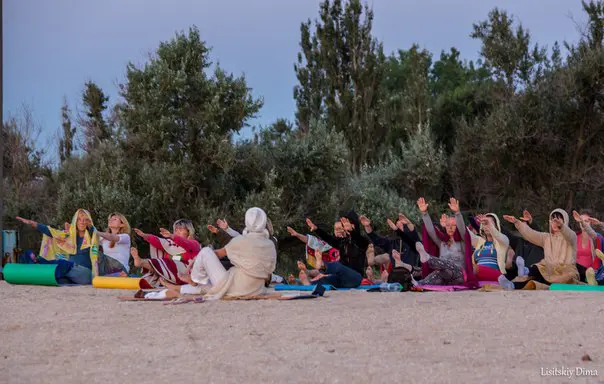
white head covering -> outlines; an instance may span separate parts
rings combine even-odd
[[[262,209],[257,207],[252,208],[248,209],[245,215],[245,224],[246,226],[243,232],[243,236],[250,234],[265,234],[268,239],[269,235],[267,228],[267,215]]]

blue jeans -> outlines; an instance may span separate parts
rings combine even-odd
[[[331,285],[337,288],[356,288],[361,284],[362,276],[356,271],[336,261],[336,262],[325,263],[325,267],[327,276],[316,281],[317,284],[327,285]]]
[[[88,285],[92,284],[92,273],[91,269],[75,264],[73,262],[61,259],[57,260],[47,260],[41,257],[37,257],[37,263],[42,264],[56,264],[57,266],[55,273],[55,278],[59,284],[69,284]]]

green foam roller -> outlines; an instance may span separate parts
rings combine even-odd
[[[3,271],[5,280],[12,284],[40,285],[53,286],[58,286],[57,279],[56,281],[55,273],[57,266],[56,264],[24,264],[10,263],[5,266]]]
[[[582,285],[564,284],[560,284],[556,283],[551,285],[549,290],[558,291],[600,291],[604,292],[604,286]]]

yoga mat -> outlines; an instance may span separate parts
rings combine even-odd
[[[165,302],[174,300],[174,298],[154,299],[139,298],[131,296],[118,296],[117,299],[121,301],[144,302]]]
[[[3,271],[5,280],[12,284],[44,285],[49,286],[58,286],[58,282],[56,281],[55,272],[57,265],[55,264],[24,264],[10,263],[5,266]]]
[[[378,285],[362,285],[355,288],[334,288],[339,291],[358,290],[367,290],[371,289],[380,288],[380,284],[376,284]]]
[[[549,290],[558,291],[604,291],[604,286],[583,285],[561,284],[555,283],[550,286]]]
[[[314,291],[317,285],[307,285],[309,286],[301,285],[293,285],[279,284],[274,286],[275,291]],[[323,285],[325,288],[325,290],[333,290],[344,291],[353,289],[356,290],[366,290],[380,287],[380,285],[362,285],[358,287],[354,288],[336,288],[331,285]]]
[[[449,292],[465,290],[469,290],[469,288],[463,285],[419,285],[417,288],[421,289],[425,291],[445,292]]]
[[[296,296],[288,295],[274,294],[272,295],[257,295],[238,297],[223,297],[222,301],[223,300],[228,301],[240,301],[263,300],[288,300],[309,299],[314,299],[320,296],[307,294],[303,295],[294,295]]]
[[[145,280],[141,278],[127,277],[116,277],[98,276],[93,278],[92,284],[94,288],[114,289],[135,290],[149,288],[148,284]]]
[[[309,291],[313,292],[316,287],[316,285],[307,285],[309,286],[302,285],[292,285],[282,284],[278,284],[274,286],[275,291]],[[335,288],[330,285],[323,285],[326,291],[327,290],[335,290]]]

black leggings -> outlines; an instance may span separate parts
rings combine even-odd
[[[506,274],[503,276],[507,277],[505,278],[511,281],[517,277],[518,275],[518,268],[516,263],[514,260],[511,267],[506,269]]]
[[[587,268],[579,264],[576,264],[576,267],[579,273],[579,280],[582,282],[586,282],[586,272]]]
[[[523,289],[528,282],[532,280],[548,285],[552,284],[546,280],[542,275],[536,265],[532,265],[534,266],[529,267],[529,271],[528,276],[533,278],[532,279],[525,282],[513,282],[515,289]]]

